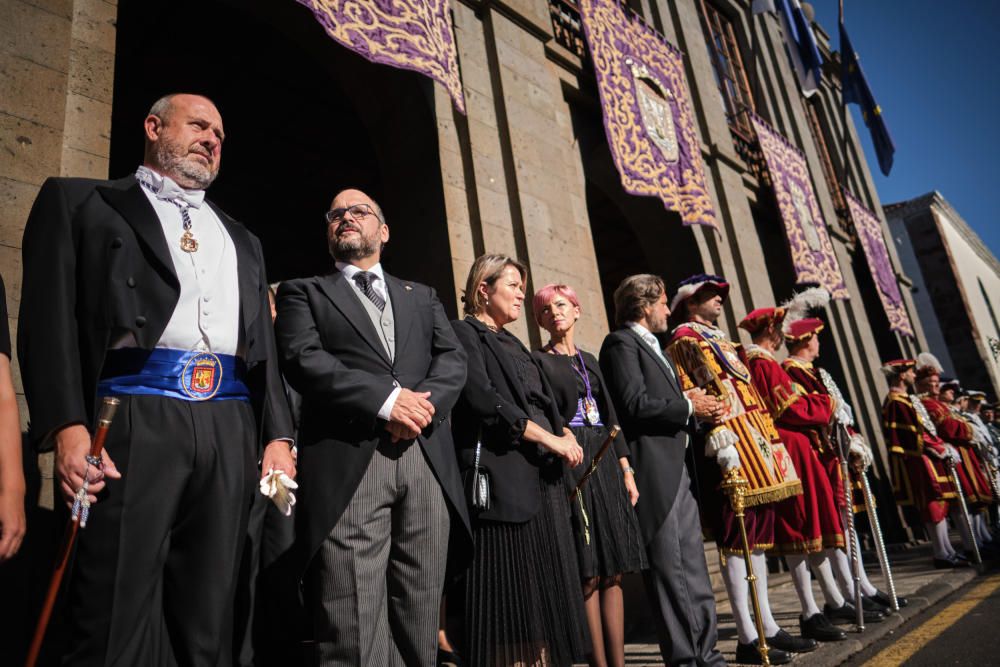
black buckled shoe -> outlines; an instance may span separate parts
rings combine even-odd
[[[763,663],[758,648],[758,643],[755,639],[751,644],[738,643],[735,658],[736,663],[748,665],[762,665]],[[789,653],[777,648],[769,647],[768,656],[771,665],[781,665],[789,663],[791,660]]]
[[[968,560],[957,555],[951,555],[945,558],[933,558],[933,564],[935,569],[954,569],[968,566]]]
[[[892,606],[890,595],[880,590],[876,590],[875,594],[866,598],[881,606],[884,609],[891,610]],[[897,595],[896,598],[899,608],[902,608],[908,605],[908,601],[905,597]]]
[[[811,638],[793,636],[784,630],[781,629],[772,637],[767,638],[768,646],[779,649],[783,651],[795,653],[805,653],[810,652],[818,648],[817,642]]]
[[[837,622],[856,623],[857,619],[857,615],[854,605],[846,601],[840,608],[834,608],[827,604],[824,605],[823,613],[830,621]],[[864,623],[877,623],[883,621],[886,616],[880,611],[871,611],[863,610],[862,614]]]
[[[805,620],[800,618],[799,623],[800,632],[803,637],[822,642],[844,641],[847,637],[846,633],[835,626],[822,613],[818,613]]]

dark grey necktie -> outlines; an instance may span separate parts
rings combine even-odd
[[[373,281],[379,277],[372,273],[365,271],[359,271],[353,277],[353,279],[364,294],[378,309],[380,312],[384,310],[385,304],[385,300],[373,289]]]

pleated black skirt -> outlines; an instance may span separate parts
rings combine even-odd
[[[563,480],[559,477],[541,482],[541,510],[528,522],[520,524],[480,521],[474,524],[475,555],[467,576],[466,601],[466,630],[470,664],[479,667],[495,667],[541,665],[561,667],[584,661],[590,643],[585,618],[576,556],[570,522],[570,512]]]
[[[646,553],[637,518],[626,491],[621,467],[612,445],[571,505],[572,523],[579,565],[579,574],[582,579],[597,577],[611,577],[625,573],[639,571],[647,567]],[[566,475],[571,490],[587,470],[608,435],[604,426],[571,428],[584,452],[584,462]]]

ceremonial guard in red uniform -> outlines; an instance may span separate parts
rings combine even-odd
[[[950,404],[958,387],[957,382],[942,393],[941,375],[942,369],[937,359],[929,353],[922,353],[918,356],[916,368],[916,385],[921,400],[940,437],[953,448],[950,452],[955,459],[957,475],[962,486],[974,531],[978,522],[982,520],[980,514],[994,499],[982,464],[973,444],[973,428]],[[973,547],[965,530],[960,530],[966,551],[971,552]],[[956,515],[961,509],[955,505],[953,519],[957,525],[961,525],[965,518]],[[976,539],[981,549],[985,547],[981,539]]]
[[[849,463],[854,475],[865,475],[872,462],[871,450],[864,438],[855,428],[853,412],[831,375],[824,369],[813,363],[819,354],[819,334],[825,326],[818,318],[804,318],[791,321],[787,314],[783,328],[785,341],[789,355],[781,365],[792,381],[796,392],[805,395],[830,395],[837,401],[837,408],[834,414],[834,424],[843,426],[849,438]],[[829,477],[837,504],[842,512],[847,502],[839,453],[829,442],[813,440]],[[866,610],[887,610],[892,607],[891,596],[879,590],[870,582],[864,569],[860,545],[856,546],[856,556],[862,565],[859,569],[863,605]],[[830,551],[831,562],[842,593],[850,603],[854,604],[853,576],[850,559],[845,546]],[[852,482],[852,513],[865,510],[864,497],[859,480],[855,476]],[[906,598],[896,596],[899,606],[907,605]],[[819,438],[821,434],[812,432],[810,437]]]
[[[702,515],[718,543],[723,562],[722,573],[734,614],[739,640],[736,661],[754,664],[758,634],[750,615],[746,569],[736,520],[723,494],[717,491],[724,473],[737,468],[748,481],[746,527],[761,616],[768,645],[782,651],[807,651],[815,648],[815,641],[791,636],[777,625],[771,613],[768,601],[765,551],[774,546],[774,507],[777,502],[802,493],[802,488],[788,454],[775,429],[764,400],[753,386],[750,374],[736,347],[716,325],[730,287],[721,276],[698,275],[681,282],[671,305],[686,321],[674,329],[667,350],[677,366],[683,390],[700,387],[726,403],[727,410],[724,416],[702,434],[703,449],[698,471],[702,489]],[[779,652],[772,649],[771,662],[776,665]],[[715,459],[717,466],[705,459]]]
[[[950,455],[948,446],[938,437],[935,426],[921,400],[913,393],[914,389],[916,360],[900,359],[887,362],[881,369],[889,382],[889,391],[882,406],[883,429],[891,455],[891,474],[897,504],[917,507],[932,544],[935,568],[951,568],[967,565],[966,560],[957,554],[949,541],[947,523],[949,500],[956,497],[948,476],[944,461]]]
[[[854,607],[846,602],[838,587],[831,565],[831,552],[844,546],[845,542],[840,512],[844,501],[838,504],[825,461],[836,458],[829,436],[830,425],[839,406],[837,401],[827,394],[797,393],[791,379],[774,357],[783,342],[782,324],[786,309],[769,307],[753,310],[738,326],[751,333],[754,342],[745,350],[753,384],[765,401],[781,440],[787,449],[803,487],[803,493],[778,503],[775,508],[775,543],[771,554],[785,555],[802,608],[800,626],[803,635],[821,641],[839,641],[847,636],[830,623],[830,619],[852,621],[857,617]],[[809,570],[811,565],[826,599],[825,615],[820,612],[813,595]],[[875,622],[884,618],[880,612],[869,612],[865,621]]]

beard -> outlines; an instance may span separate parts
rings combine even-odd
[[[183,146],[179,143],[162,136],[154,145],[154,155],[158,165],[163,172],[184,188],[207,189],[218,175],[218,167],[216,163],[206,166],[191,155],[188,147]]]
[[[356,231],[357,235],[350,237],[344,237],[340,234],[346,230],[342,228],[328,240],[329,251],[335,260],[347,262],[356,261],[373,255],[381,249],[381,241],[378,236],[378,228],[371,235],[366,235],[357,227],[347,227]]]

